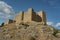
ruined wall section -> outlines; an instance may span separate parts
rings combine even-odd
[[[14,16],[14,19],[16,22],[18,24],[23,21],[24,15],[24,11],[22,11],[20,12]]]
[[[18,24],[22,22],[38,22],[44,24],[46,24],[46,15],[44,11],[40,11],[36,13],[37,12],[33,12],[35,11],[31,8],[29,8],[28,11],[24,12],[25,11],[22,11],[17,14],[15,14],[14,19],[16,22],[14,23]],[[9,24],[10,23],[10,19],[9,21],[6,21],[6,24]]]
[[[39,11],[37,14],[41,17],[43,25],[44,24],[46,24],[46,16],[44,11]]]
[[[6,20],[4,23],[4,25],[7,25],[9,22],[9,20]]]
[[[39,22],[43,24],[46,24],[46,15],[44,11],[40,11],[36,13],[37,12],[33,12],[35,11],[31,8],[29,8],[28,11],[24,12],[24,11],[19,12],[21,13],[16,14],[14,18],[17,24],[21,23],[22,22]]]
[[[36,12],[33,12],[32,17],[32,21],[37,22],[37,17]]]
[[[28,18],[27,12],[24,12],[24,18],[23,22],[27,22]]]
[[[5,25],[10,24],[16,22],[13,20],[9,19],[5,21],[4,24]]]
[[[43,17],[42,18],[45,25],[46,23],[46,14],[43,10],[43,16],[42,14]]]
[[[24,22],[31,22],[32,21],[32,17],[33,15],[31,14],[35,14],[33,12],[35,11],[31,8],[29,9],[28,10],[28,11],[24,13]]]

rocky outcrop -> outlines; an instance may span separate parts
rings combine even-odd
[[[2,27],[0,27],[0,40],[60,40],[60,38],[56,36],[53,35],[54,31],[54,28],[52,26],[39,24],[40,23],[36,24],[38,23],[33,24],[35,23],[21,23],[18,25],[16,25],[12,23],[13,24],[9,24]],[[58,35],[58,34],[57,33],[57,35]]]

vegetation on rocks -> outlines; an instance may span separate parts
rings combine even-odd
[[[58,40],[56,39],[60,40],[60,38],[56,37],[55,36],[57,31],[55,30],[54,32],[54,28],[48,25],[44,25],[40,24],[39,25],[37,24],[33,24],[33,26],[31,22],[31,24],[27,23],[29,24],[25,23],[21,23],[18,25],[16,25],[12,23],[13,24],[6,25],[2,27],[0,27],[0,40]]]

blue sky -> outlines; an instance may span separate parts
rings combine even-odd
[[[27,11],[28,8],[33,8],[35,11],[36,12],[40,10],[44,10],[46,13],[46,18],[47,16],[46,20],[47,18],[47,23],[50,25],[52,25],[59,29],[60,29],[60,0],[0,0],[0,3],[2,1],[6,3],[13,12],[12,13],[14,13],[14,12],[17,13],[22,10],[25,11]],[[5,18],[0,18],[0,23],[4,21],[5,20],[7,19]],[[11,16],[10,18],[12,18]],[[8,15],[9,15],[9,14],[8,13]],[[6,16],[7,16],[7,15],[6,14]]]

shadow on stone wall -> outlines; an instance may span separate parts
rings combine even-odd
[[[42,22],[42,18],[38,15],[36,15],[36,22]]]
[[[32,21],[38,22],[42,22],[42,18],[38,15],[36,15],[35,11],[32,15]]]

